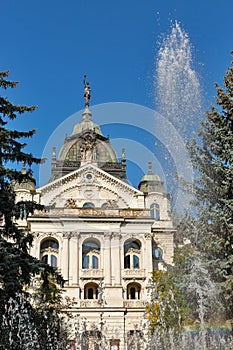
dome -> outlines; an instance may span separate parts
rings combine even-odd
[[[33,176],[29,174],[28,178],[26,179],[24,179],[20,182],[16,181],[13,186],[14,188],[14,190],[20,190],[35,191],[36,183],[36,182]],[[24,175],[26,175],[27,171],[25,167],[26,166],[23,166],[21,172]]]
[[[82,121],[74,126],[73,132],[72,135],[75,135],[83,133],[84,131],[91,130],[101,135],[102,135],[102,133],[98,124],[94,123],[92,120],[92,115],[88,107],[86,107],[82,115]]]
[[[162,181],[161,179],[158,175],[154,174],[147,174],[143,176],[141,180],[141,182],[148,181],[150,182],[151,181],[163,182]]]
[[[147,193],[152,192],[154,192],[165,193],[164,184],[160,177],[156,174],[153,174],[152,171],[152,166],[151,162],[148,162],[149,169],[148,170],[148,174],[144,175],[141,180],[138,187],[140,191]]]
[[[109,138],[104,137],[98,124],[94,123],[92,120],[92,115],[88,107],[86,107],[82,115],[82,121],[76,124],[70,137],[66,137],[64,144],[59,154],[58,161],[62,162],[67,161],[81,161],[90,160],[94,161],[98,163],[111,162],[117,163],[118,159],[114,149],[111,145]]]
[[[49,181],[52,181],[77,169],[89,162],[95,165],[114,176],[126,181],[125,159],[119,162],[115,151],[110,142],[109,138],[104,136],[101,131],[100,126],[92,121],[92,115],[87,105],[82,115],[82,120],[74,126],[72,134],[70,136],[66,136],[64,143],[56,160],[56,151],[54,147],[52,159],[52,175]]]

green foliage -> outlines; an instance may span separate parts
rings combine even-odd
[[[64,281],[61,275],[54,268],[31,256],[28,252],[32,244],[33,238],[31,234],[25,230],[19,229],[15,220],[21,216],[22,210],[26,210],[27,214],[31,212],[38,207],[35,202],[15,202],[14,184],[23,182],[32,181],[32,174],[30,169],[24,172],[20,171],[15,168],[17,164],[22,163],[26,166],[30,167],[33,163],[39,164],[42,159],[35,158],[32,154],[24,152],[25,143],[21,140],[34,136],[35,130],[23,131],[12,130],[7,128],[8,122],[27,112],[34,112],[35,106],[28,107],[23,105],[15,105],[2,95],[0,97],[0,213],[3,223],[0,229],[0,326],[0,339],[4,338],[8,339],[8,343],[4,344],[4,348],[21,350],[16,338],[14,348],[9,344],[10,338],[15,334],[17,339],[17,326],[15,332],[9,331],[9,328],[4,328],[4,317],[8,317],[5,325],[10,322],[11,317],[6,308],[9,302],[14,306],[8,308],[16,307],[15,311],[17,315],[17,299],[24,297],[25,302],[24,305],[29,314],[28,320],[41,316],[33,310],[27,296],[26,289],[31,283],[33,278],[38,275],[46,286],[49,275],[53,277],[54,283],[63,284]],[[9,72],[0,72],[0,86],[3,90],[16,87],[18,82],[12,82],[7,79]],[[55,295],[51,293],[51,300]],[[20,323],[16,320],[16,325]]]
[[[206,120],[202,121],[202,126],[199,134],[201,143],[197,140],[192,140],[189,145],[189,150],[193,166],[196,170],[198,175],[194,187],[194,205],[197,213],[195,217],[187,217],[184,226],[184,236],[189,238],[192,245],[206,263],[210,278],[217,284],[217,288],[222,288],[228,312],[228,318],[233,318],[233,249],[233,138],[233,60],[225,75],[223,88],[216,84],[216,92],[217,90],[216,102],[217,106],[211,106],[210,110],[206,112]]]
[[[147,317],[149,321],[151,333],[154,333],[157,329],[158,333],[166,331],[170,329],[178,329],[180,326],[180,309],[178,305],[177,300],[179,300],[179,294],[178,290],[173,282],[172,275],[167,271],[160,271],[154,270],[152,274],[151,297],[151,301],[148,305],[146,311]]]

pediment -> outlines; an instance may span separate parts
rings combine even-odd
[[[53,205],[56,207],[69,207],[78,208],[88,204],[101,208],[103,206],[111,208],[142,208],[143,202],[143,193],[132,186],[100,169],[96,166],[90,163],[87,163],[78,169],[58,179],[51,182],[44,186],[39,188],[41,195],[41,203],[45,205]]]

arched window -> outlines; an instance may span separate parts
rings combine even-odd
[[[87,283],[84,288],[84,299],[98,299],[98,285],[95,283]]]
[[[135,240],[129,240],[125,242],[124,247],[124,268],[127,269],[136,269],[140,268],[140,263],[141,245],[139,241]]]
[[[94,204],[89,202],[83,204],[83,208],[94,208]]]
[[[85,269],[99,269],[100,253],[100,245],[98,241],[96,240],[91,240],[91,239],[85,241],[82,246],[82,268]]]
[[[153,269],[158,269],[158,263],[162,261],[163,259],[163,250],[159,247],[158,246],[156,242],[153,242],[152,245],[152,255]]]
[[[57,267],[58,263],[59,245],[58,241],[57,240],[52,238],[48,238],[43,241],[40,246],[40,259],[44,262],[52,266],[53,267]]]
[[[129,285],[128,283],[127,290],[127,299],[134,300],[138,300],[140,299],[141,289],[141,285],[137,283],[130,283]]]
[[[156,220],[160,220],[160,208],[158,204],[154,203],[152,203],[150,207],[150,214],[151,218],[154,218]]]
[[[156,260],[162,260],[163,252],[161,248],[157,246],[154,246],[152,250],[152,257]]]
[[[101,209],[107,209],[108,205],[108,203],[106,202],[101,205]]]

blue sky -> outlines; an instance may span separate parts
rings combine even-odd
[[[37,156],[41,156],[45,145],[54,129],[68,117],[83,108],[83,75],[86,73],[92,89],[91,105],[113,102],[124,102],[135,103],[153,109],[155,108],[153,80],[155,65],[155,58],[158,48],[158,41],[160,37],[169,33],[171,22],[177,20],[188,34],[193,47],[194,66],[201,78],[205,107],[214,100],[215,91],[214,82],[222,83],[224,73],[230,64],[233,35],[233,0],[181,0],[177,1],[167,0],[122,0],[114,1],[46,0],[35,1],[27,0],[9,0],[1,3],[1,70],[10,70],[10,79],[19,81],[20,85],[12,91],[6,92],[9,99],[19,104],[38,105],[39,107],[33,114],[15,121],[13,128],[23,129],[38,128],[37,134],[29,143],[28,150]],[[34,175],[38,176],[36,168]]]

